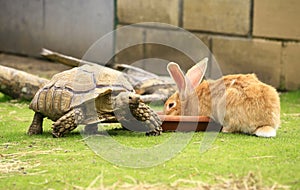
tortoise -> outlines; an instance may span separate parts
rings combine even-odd
[[[141,96],[136,94],[131,84],[124,77],[121,72],[105,67],[101,67],[97,64],[89,65],[85,65],[61,72],[53,76],[51,80],[36,93],[29,106],[35,113],[31,124],[28,130],[28,135],[39,134],[43,133],[43,118],[47,117],[53,121],[52,130],[53,137],[61,137],[74,129],[79,125],[85,125],[85,129],[87,133],[93,133],[97,132],[97,124],[100,122],[112,122],[117,121],[127,128],[146,132],[146,135],[160,135],[162,130],[161,127],[161,122],[157,114],[147,105],[141,100]]]

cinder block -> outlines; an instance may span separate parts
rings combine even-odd
[[[1,28],[0,33],[0,50],[7,52],[17,53],[35,56],[39,56],[40,50],[44,47],[78,57],[81,57],[90,46],[99,38],[105,34],[113,30],[113,15],[114,5],[113,1],[98,0],[89,0],[82,3],[78,0],[73,1],[69,0],[57,1],[46,0],[44,1],[40,0],[32,1],[26,0],[22,1],[13,0],[9,1],[0,1],[0,24]],[[112,37],[110,43],[112,48]]]
[[[299,23],[300,15],[300,0],[254,0],[254,9],[253,28],[253,32],[254,36],[270,37],[279,38],[296,39],[300,40],[300,21]]]
[[[119,22],[127,24],[131,23],[148,22],[159,22],[166,23],[178,26],[179,16],[179,0],[151,0],[147,1],[143,0],[118,0],[117,5],[117,13]]]
[[[13,0],[8,1],[2,0],[4,1],[0,1],[0,51],[22,54],[32,55],[37,56],[43,46],[43,26],[44,28],[43,19],[43,0],[30,1],[32,0],[21,0],[23,1]]]
[[[283,49],[283,73],[285,84],[285,88],[288,90],[293,90],[300,89],[300,76],[299,78],[300,70],[300,43],[286,43]]]
[[[46,0],[44,5],[45,13],[44,20],[45,18],[45,47],[67,54],[78,57],[82,57],[90,47],[102,37],[113,30],[114,24],[114,1],[100,0],[88,0],[84,1],[78,0],[64,0],[58,1]],[[102,39],[105,44],[105,48],[102,48],[100,44],[94,45],[94,51],[98,48],[101,53],[98,52],[98,57],[93,53],[89,52],[87,59],[96,61],[104,55],[113,55],[113,40],[112,36],[106,36],[106,40]]]
[[[126,26],[118,25],[116,32],[115,39],[115,61],[119,63],[126,64],[131,64],[135,63],[135,66],[143,67],[143,63],[142,65],[139,61],[144,59],[144,28],[142,27],[135,27],[130,25]]]
[[[82,57],[89,47],[101,37],[113,30],[114,24],[114,1],[100,0],[88,0],[84,1],[78,0],[63,0],[59,1],[45,0],[14,0],[6,1],[0,1],[0,51],[9,52],[29,55],[34,56],[39,56],[41,48],[45,47],[57,51],[70,55],[78,57]],[[105,54],[112,54],[113,50],[113,38],[109,38],[106,42]]]
[[[257,74],[258,78],[264,82],[272,85],[277,88],[280,86],[281,64],[281,53],[282,47],[281,42],[267,40],[257,39],[230,38],[228,37],[213,37],[212,42],[212,51],[222,70],[224,75],[228,74],[247,73],[253,73]]]
[[[152,29],[148,28],[145,29],[146,33],[146,37],[145,39],[147,43],[145,47],[145,58],[154,58],[166,60],[165,64],[159,69],[162,74],[167,74],[166,70],[166,66],[168,62],[175,62],[179,64],[185,72],[187,70],[197,62],[205,57],[209,57],[210,53],[209,49],[198,39],[198,37],[189,32],[181,30],[172,30]],[[157,68],[153,64],[154,69]],[[161,71],[164,69],[164,72]]]
[[[210,50],[210,44],[211,36],[207,34],[199,33],[198,32],[196,33],[194,32],[193,34],[199,38]]]
[[[207,31],[215,32],[220,33],[226,33],[242,35],[246,35],[249,33],[250,23],[250,0],[195,0],[184,0],[183,19],[183,27],[190,30]]]

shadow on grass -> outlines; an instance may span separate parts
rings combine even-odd
[[[7,95],[0,92],[0,103],[8,102],[17,103],[28,103],[29,105],[30,101],[29,100],[19,99],[15,99]]]
[[[145,136],[146,138],[146,134],[143,132],[136,132],[128,130],[124,128],[114,128],[112,129],[106,129],[102,130],[95,134],[90,134],[92,135],[115,136],[136,137]],[[59,139],[52,136],[52,131],[50,130],[45,131],[41,134],[33,135],[28,135],[27,132],[27,128],[25,132],[21,132],[11,133],[12,136],[16,137],[25,136],[29,138],[42,139],[51,138],[55,139]],[[65,136],[59,138],[85,138],[82,136],[89,136],[88,134],[84,134],[81,130],[74,130],[76,131],[72,131],[69,133],[65,134]]]
[[[12,100],[12,98],[11,97],[4,94],[0,93],[0,102],[2,103],[3,102],[7,102]]]

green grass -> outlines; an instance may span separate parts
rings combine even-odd
[[[116,186],[120,188],[125,185],[132,184],[136,186],[146,184],[150,186],[156,184],[158,188],[163,187],[173,188],[178,187],[195,187],[201,182],[208,184],[218,184],[231,179],[242,179],[249,175],[254,175],[260,185],[270,187],[275,184],[289,186],[293,189],[300,189],[300,160],[299,156],[300,138],[300,91],[281,94],[282,120],[282,125],[277,134],[277,138],[261,138],[240,134],[219,134],[207,152],[200,153],[199,149],[204,133],[195,133],[187,146],[172,159],[153,167],[136,169],[114,165],[94,153],[86,144],[78,129],[63,138],[53,139],[50,132],[52,121],[44,120],[44,135],[27,136],[26,132],[34,112],[28,109],[28,102],[14,101],[0,93],[0,189],[61,189],[86,188],[90,186],[95,188]],[[174,133],[165,133],[158,137],[147,137],[142,134],[116,129],[110,129],[109,132],[116,141],[131,147],[150,147],[167,141]]]

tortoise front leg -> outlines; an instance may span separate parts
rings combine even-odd
[[[54,138],[58,137],[62,137],[67,133],[75,129],[79,123],[83,120],[83,114],[81,109],[78,108],[76,109],[71,110],[64,115],[55,122],[53,123],[52,128],[53,129],[52,134]]]
[[[124,92],[119,94],[116,98],[116,103],[114,112],[118,121],[126,128],[135,131],[145,131],[147,136],[148,135],[160,135],[162,131],[161,125],[162,123],[157,114],[147,105],[140,100],[140,96],[132,93],[128,93]]]
[[[42,134],[43,130],[42,126],[43,124],[43,120],[44,116],[41,113],[35,112],[33,120],[28,130],[27,134],[30,135]]]
[[[162,131],[161,125],[162,123],[158,116],[149,106],[142,102],[139,102],[138,107],[134,109],[131,110],[133,114],[133,115],[137,120],[145,122],[142,124],[145,126],[142,126],[148,128],[148,130],[146,133],[147,136],[154,136],[159,135],[163,132]]]

